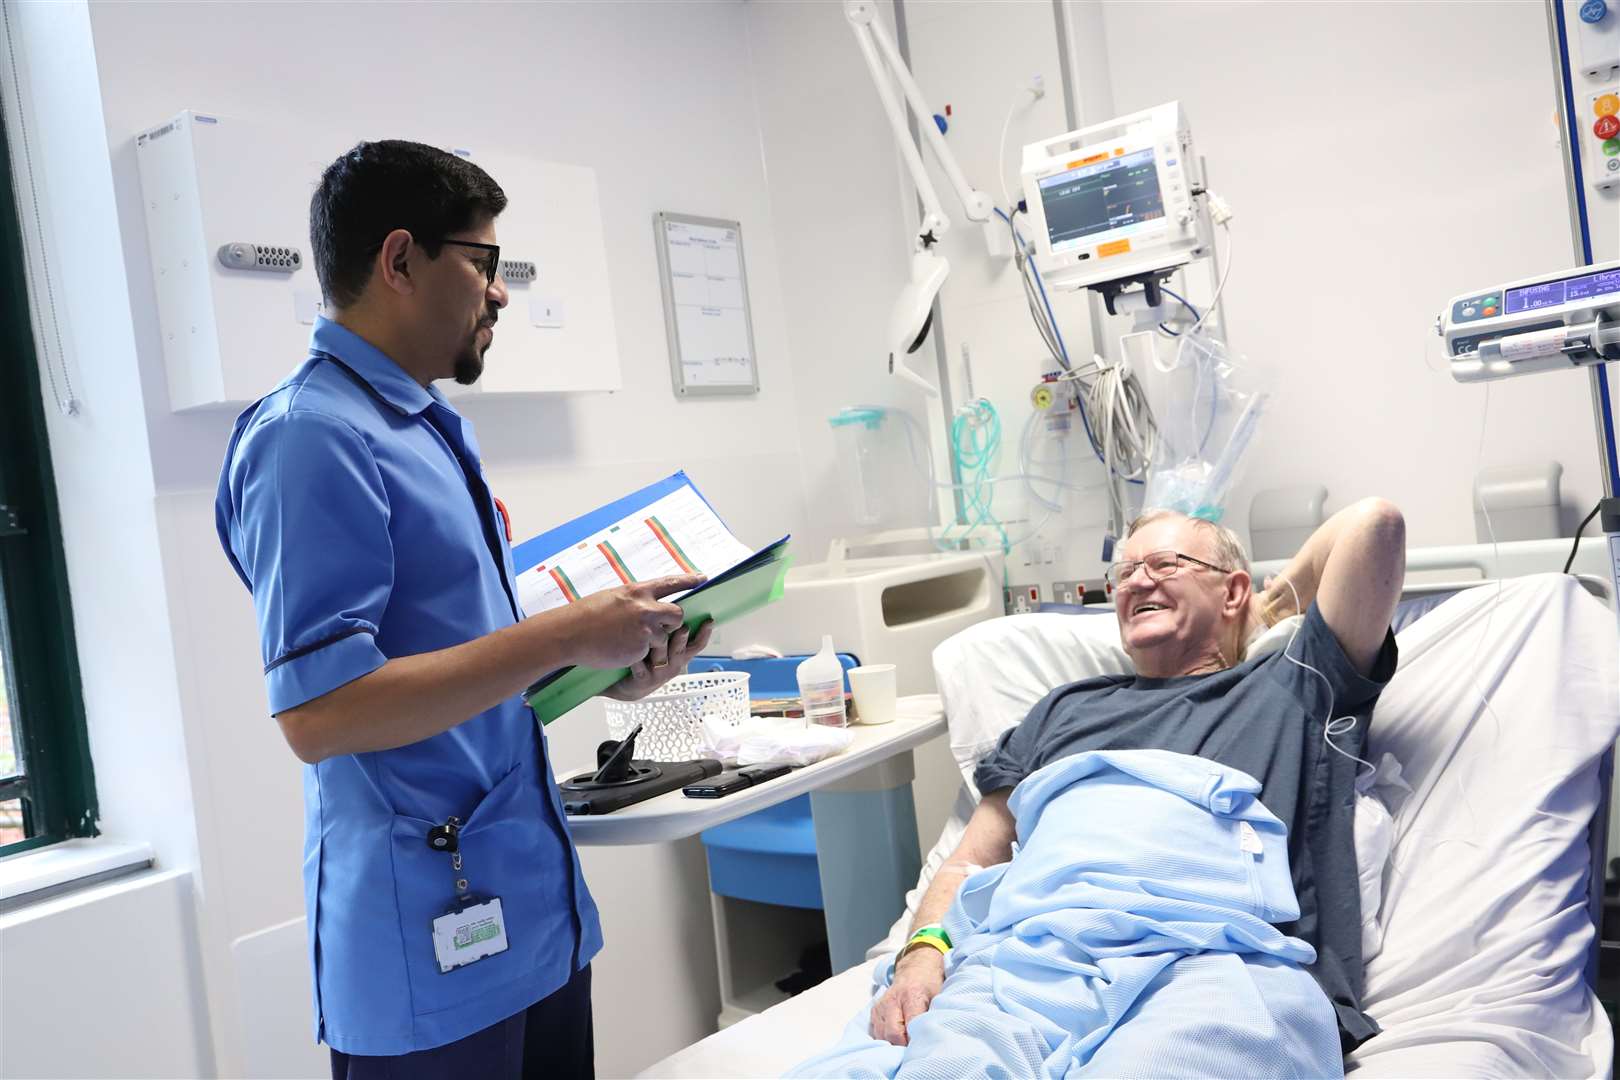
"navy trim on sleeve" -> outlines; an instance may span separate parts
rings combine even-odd
[[[290,650],[263,668],[265,674],[284,664],[323,649],[338,641],[354,635],[363,633],[375,636],[377,628],[367,625],[351,627],[307,645]]]

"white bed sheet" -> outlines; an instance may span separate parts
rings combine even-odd
[[[1366,1007],[1385,1030],[1347,1059],[1347,1074],[1359,1077],[1474,1076],[1609,1076],[1614,1051],[1608,1020],[1582,977],[1593,934],[1586,907],[1589,862],[1584,830],[1598,804],[1597,761],[1620,729],[1620,656],[1612,614],[1563,575],[1535,575],[1468,591],[1448,601],[1399,635],[1402,665],[1376,710],[1372,753],[1394,752],[1414,790],[1395,810],[1396,843],[1384,881],[1384,948],[1367,966]],[[772,1077],[830,1043],[855,1010],[870,999],[871,967],[882,958],[851,968],[805,993],[660,1061],[641,1074],[650,1077]]]

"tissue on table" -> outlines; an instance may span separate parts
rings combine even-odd
[[[701,756],[718,760],[729,767],[762,764],[809,765],[842,751],[850,745],[854,735],[846,729],[805,725],[801,719],[753,718],[741,725],[733,725],[720,717],[706,717],[702,723],[703,741]]]

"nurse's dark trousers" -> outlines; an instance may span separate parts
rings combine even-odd
[[[524,1011],[473,1034],[440,1047],[393,1056],[351,1055],[331,1050],[332,1080],[552,1080],[594,1080],[594,1064],[590,968],[588,964],[562,987]]]

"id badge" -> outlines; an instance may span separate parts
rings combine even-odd
[[[454,905],[447,913],[433,920],[432,929],[435,954],[441,973],[446,973],[456,968],[505,951],[508,945],[500,898],[468,897]]]

